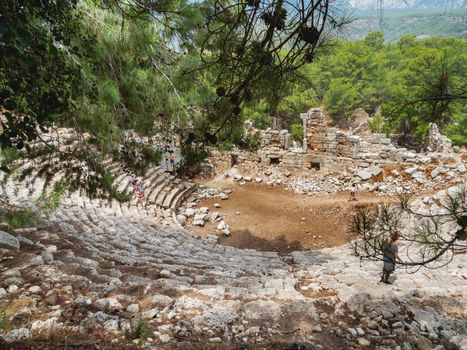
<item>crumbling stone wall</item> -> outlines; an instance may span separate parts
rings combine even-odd
[[[321,153],[326,152],[325,142],[326,140],[326,124],[323,111],[319,108],[311,108],[308,113],[302,113],[301,118],[303,122],[303,130],[304,134],[303,145],[305,151],[312,153]]]
[[[358,129],[353,131],[344,131],[338,128],[327,126],[323,110],[319,108],[312,108],[306,113],[301,114],[304,129],[303,148],[293,147],[290,142],[290,133],[286,130],[273,130],[269,128],[262,131],[255,128],[252,121],[245,122],[245,135],[259,135],[261,139],[261,147],[256,154],[242,153],[239,159],[243,162],[249,161],[291,169],[309,169],[314,168],[336,170],[350,166],[358,168],[366,168],[372,166],[394,165],[402,162],[418,164],[424,161],[425,155],[412,152],[403,147],[399,147],[389,138],[385,134],[364,132]],[[452,144],[448,138],[440,134],[436,125],[431,123],[429,148],[430,152],[449,152]]]
[[[438,126],[434,123],[430,123],[429,126],[429,139],[428,150],[432,152],[448,152],[451,150],[452,146],[451,140],[447,137],[443,135],[439,132]]]

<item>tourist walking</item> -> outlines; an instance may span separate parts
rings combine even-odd
[[[386,284],[390,284],[389,279],[390,275],[395,271],[396,261],[403,263],[403,261],[400,257],[398,253],[398,247],[396,243],[400,236],[400,232],[392,232],[390,237],[387,241],[383,242],[382,248],[383,254],[383,271],[382,276],[380,281]]]
[[[138,184],[138,181],[135,175],[133,174],[131,174],[131,177],[129,183],[131,187],[132,185],[133,189],[137,189],[136,188]]]
[[[144,191],[144,187],[142,183],[140,183],[137,188],[136,192],[138,199],[138,204],[144,205],[144,198],[145,196]]]

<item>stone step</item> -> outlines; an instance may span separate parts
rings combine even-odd
[[[160,192],[169,185],[170,181],[168,179],[164,179],[153,191],[152,190],[148,197],[148,202],[151,204],[155,204],[156,202],[156,200]]]
[[[165,210],[166,209],[170,208],[173,201],[179,193],[183,191],[184,190],[180,187],[178,186],[174,188],[166,195],[166,196],[162,204],[162,206]]]
[[[153,193],[158,187],[160,185],[165,181],[167,180],[167,174],[164,172],[160,174],[149,184],[147,190],[146,188],[146,192],[149,199]]]
[[[121,169],[121,164],[117,162],[115,162],[108,166],[108,168],[109,172],[114,175],[119,174],[122,172]]]
[[[157,206],[163,207],[163,204],[166,197],[172,190],[174,188],[173,186],[173,182],[171,181],[169,181],[166,187],[163,188],[159,193],[156,198],[156,202],[155,202]]]
[[[147,173],[143,179],[143,181],[148,188],[156,179],[159,176],[163,173],[164,173],[164,169],[160,166],[156,166],[152,168],[151,169],[148,173]]]
[[[185,198],[186,198],[192,193],[196,190],[197,186],[196,184],[189,183],[185,183],[186,189],[185,189],[178,194],[173,200],[171,204],[170,208],[174,210],[178,208],[181,204]]]
[[[116,189],[120,192],[124,191],[128,186],[129,184],[129,179],[130,179],[127,174],[123,173],[124,174],[119,174],[116,179],[115,179],[113,184]]]

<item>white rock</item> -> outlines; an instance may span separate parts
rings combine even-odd
[[[5,295],[7,292],[5,289],[0,287],[0,296]]]
[[[220,195],[220,199],[223,200],[227,200],[229,197],[227,194],[223,193]]]
[[[431,171],[430,176],[433,178],[435,178],[443,172],[442,168],[438,167],[437,167]]]
[[[170,336],[167,334],[163,334],[159,335],[159,338],[162,343],[168,343],[170,340]]]
[[[149,304],[151,308],[157,307],[161,308],[165,308],[173,303],[173,299],[171,297],[164,295],[160,294],[156,294],[145,298],[145,302]]]
[[[59,327],[60,323],[57,322],[58,318],[57,317],[53,317],[43,321],[39,320],[32,323],[31,326],[31,331],[33,332],[36,330],[51,330]]]
[[[142,313],[141,315],[142,319],[152,319],[158,314],[159,310],[156,308],[152,308],[154,309],[151,309]]]
[[[15,329],[9,332],[4,336],[4,340],[8,343],[9,342],[17,342],[27,338],[31,337],[32,335],[30,330],[26,328],[18,328],[20,329]]]
[[[126,311],[130,313],[135,314],[139,312],[139,305],[137,304],[130,304],[126,309]]]
[[[372,166],[368,168],[367,167],[367,171],[373,176],[376,176],[382,173],[383,169],[376,166]]]
[[[362,180],[364,181],[370,179],[372,176],[372,174],[366,170],[361,170],[359,171],[358,171],[356,175]]]
[[[221,205],[219,203],[215,203],[213,206],[216,208],[221,208]]]
[[[32,286],[27,290],[30,292],[34,294],[38,294],[42,292],[42,291],[41,287],[37,286]]]
[[[185,226],[186,222],[186,217],[184,215],[178,214],[176,217],[177,220],[180,225]]]
[[[262,178],[258,177],[256,177],[255,180],[257,183],[260,183],[264,180]]]
[[[53,254],[46,250],[42,252],[41,255],[42,258],[44,263],[46,264],[50,264],[54,259]]]
[[[210,216],[211,221],[215,221],[218,217],[219,219],[219,213],[217,212],[212,212]]]
[[[44,260],[43,260],[42,256],[37,256],[33,258],[32,258],[29,263],[30,266],[40,266],[44,264]]]
[[[199,207],[198,213],[203,214],[207,214],[209,212],[209,208],[207,207],[201,207],[200,209]]]
[[[122,305],[120,303],[116,298],[111,297],[109,298],[102,298],[95,301],[95,303],[96,307],[105,312],[112,311],[120,310],[122,309]]]
[[[16,285],[10,285],[8,288],[8,293],[12,293],[18,290],[18,286]]]
[[[191,208],[187,208],[189,209],[186,209],[185,214],[188,218],[193,217],[195,214],[195,210]]]
[[[0,231],[0,246],[6,246],[4,247],[19,249],[20,247],[20,243],[18,239],[10,234],[6,232],[2,231]]]
[[[103,325],[106,330],[112,332],[118,331],[119,327],[119,323],[118,320],[114,319],[110,319],[110,320],[105,321]]]
[[[370,342],[366,339],[361,337],[357,339],[358,344],[363,347],[367,347],[370,346]]]
[[[351,336],[355,338],[356,336],[357,338],[357,331],[353,328],[348,328],[347,330],[351,335]]]
[[[170,278],[171,274],[172,273],[168,270],[161,270],[159,274],[161,278]]]
[[[48,247],[47,245],[46,251],[50,252],[48,253],[53,253],[57,252],[57,246],[53,245],[49,245]]]
[[[226,226],[226,225],[224,221],[220,221],[218,225],[217,224],[217,229],[219,230],[223,230]]]

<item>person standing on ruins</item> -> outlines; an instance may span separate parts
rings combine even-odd
[[[171,150],[170,149],[168,158],[170,163],[172,173],[174,170],[175,172],[175,156],[173,150]]]
[[[398,247],[396,243],[400,236],[400,232],[392,232],[390,237],[387,241],[383,242],[382,248],[383,254],[383,271],[382,276],[380,282],[387,284],[392,284],[389,281],[389,277],[395,270],[396,260],[403,264],[403,261],[398,254]]]
[[[353,183],[350,191],[350,196],[349,201],[357,201],[356,195],[357,189],[357,188],[355,184],[356,183]]]

